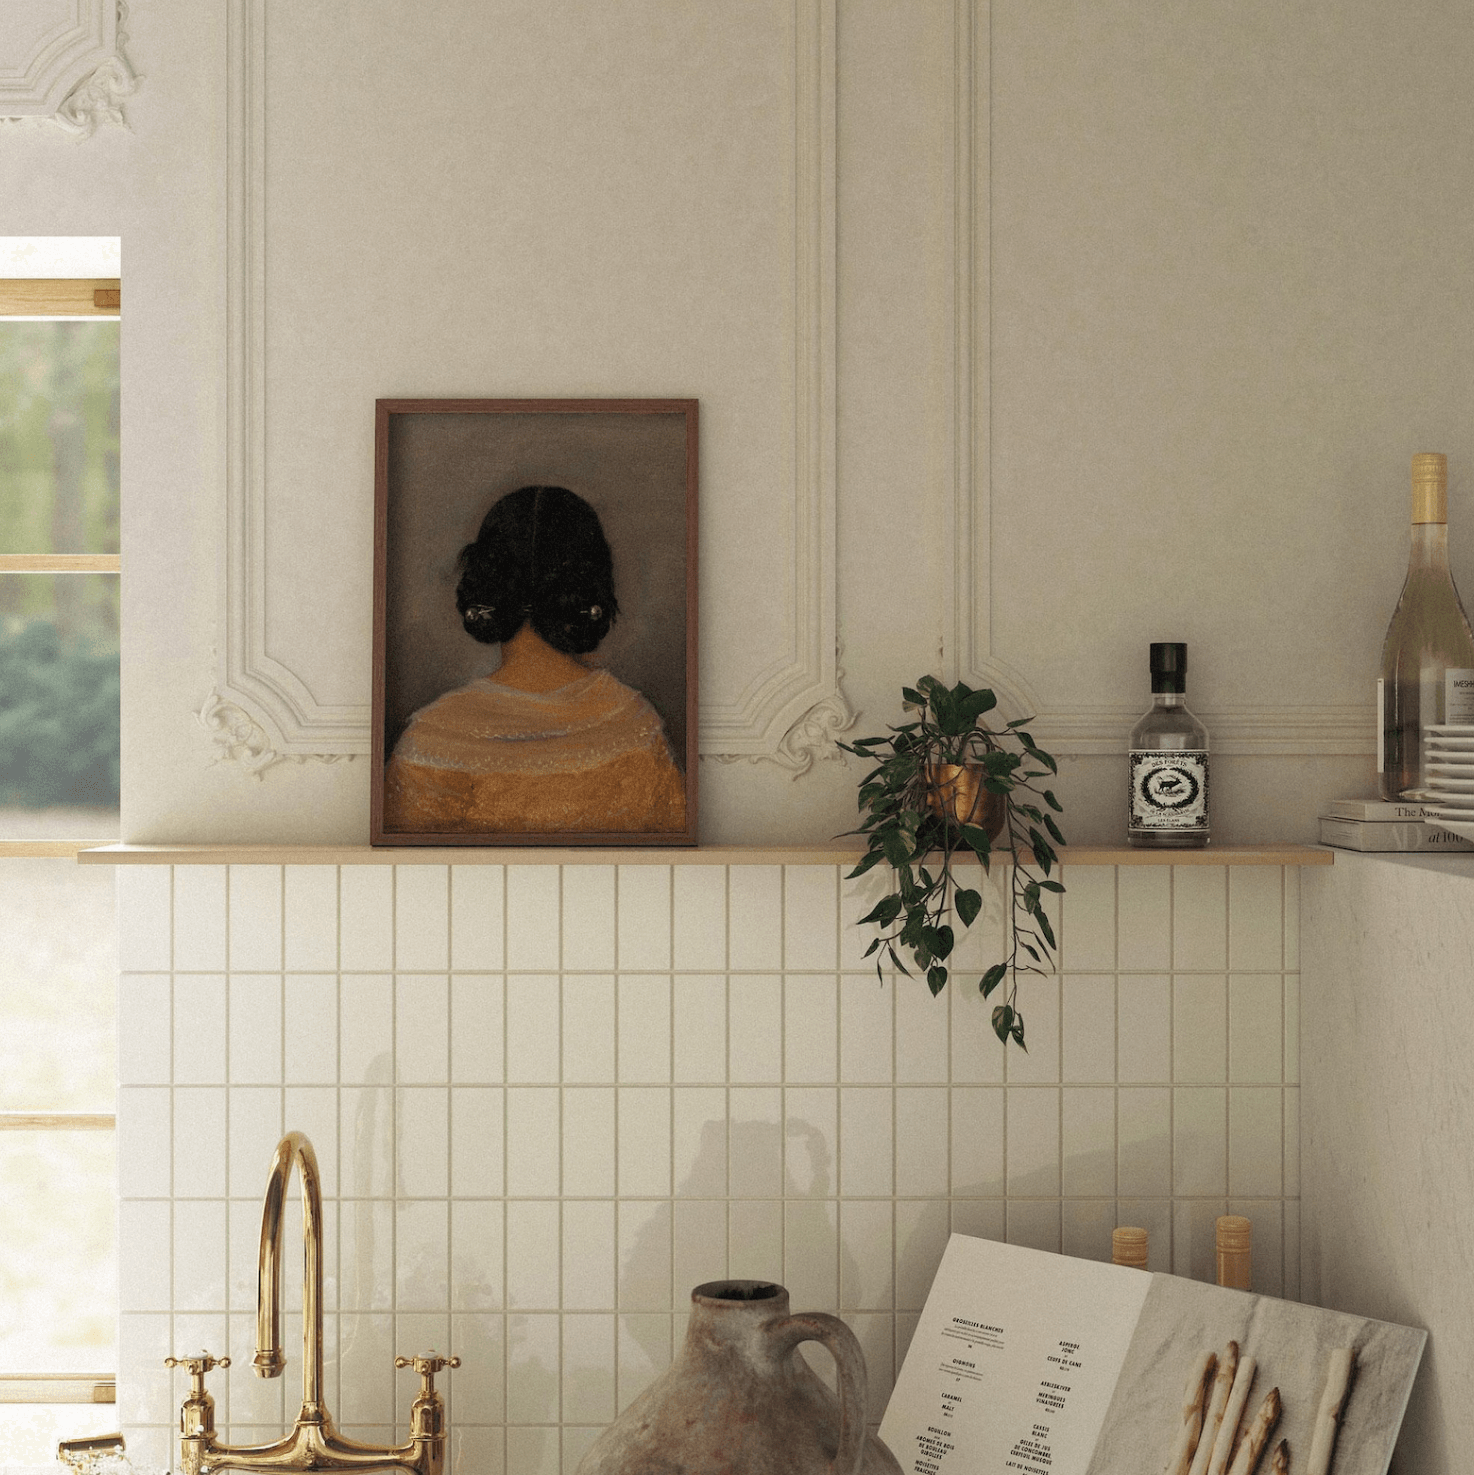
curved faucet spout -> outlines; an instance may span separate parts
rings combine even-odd
[[[273,1155],[263,1208],[259,1261],[257,1349],[252,1366],[259,1377],[278,1377],[286,1364],[281,1349],[282,1224],[284,1200],[293,1165],[297,1167],[302,1193],[304,1268],[303,1293],[303,1422],[322,1420],[323,1344],[323,1219],[320,1175],[313,1147],[305,1134],[293,1131],[282,1138]]]

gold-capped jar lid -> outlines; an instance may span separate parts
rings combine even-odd
[[[1411,519],[1412,523],[1447,523],[1447,458],[1445,454],[1424,452],[1413,454],[1411,472]]]

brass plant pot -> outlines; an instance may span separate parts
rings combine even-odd
[[[986,770],[980,766],[943,763],[927,765],[930,805],[933,811],[962,825],[973,825],[984,829],[990,840],[996,840],[1004,828],[1006,817],[1006,798],[985,788]]]

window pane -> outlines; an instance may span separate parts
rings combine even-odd
[[[79,866],[72,860],[0,858],[0,956],[5,960],[0,985],[0,1111],[72,1111],[104,1113],[114,1111],[115,1091],[114,1001],[116,978],[115,878],[111,867]]]
[[[17,838],[40,834],[74,838],[117,835],[119,735],[118,575],[108,574],[10,574],[0,574],[0,837]]]
[[[115,1254],[114,1135],[111,1131],[46,1131],[0,1130],[0,1286],[0,1373],[93,1372],[113,1367],[117,1303]]]
[[[60,1474],[64,1468],[54,1463],[59,1440],[108,1434],[119,1431],[119,1415],[115,1405],[66,1404],[62,1405],[0,1405],[0,1450],[4,1450],[3,1467],[40,1466]]]
[[[4,321],[0,322],[0,553],[113,553],[118,551],[119,321]]]

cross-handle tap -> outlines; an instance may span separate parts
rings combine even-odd
[[[435,1388],[434,1379],[439,1372],[459,1367],[461,1360],[456,1356],[442,1357],[432,1349],[429,1353],[409,1357],[397,1356],[394,1363],[397,1369],[412,1368],[421,1376],[421,1387],[411,1407],[411,1441],[442,1438],[445,1431],[444,1404],[441,1395]]]
[[[181,1407],[180,1423],[181,1445],[181,1464],[184,1475],[197,1475],[206,1449],[213,1444],[215,1434],[214,1415],[214,1399],[205,1389],[205,1374],[215,1368],[230,1368],[230,1358],[226,1356],[217,1359],[206,1350],[197,1357],[169,1357],[164,1360],[166,1367],[183,1369],[191,1379],[190,1391]]]
[[[411,1437],[404,1445],[372,1446],[338,1434],[323,1400],[323,1218],[320,1175],[311,1142],[300,1132],[289,1132],[280,1140],[272,1157],[262,1215],[257,1314],[257,1349],[251,1365],[258,1376],[275,1377],[282,1372],[281,1321],[284,1209],[288,1182],[295,1168],[301,1183],[303,1248],[303,1404],[294,1427],[281,1438],[254,1445],[222,1445],[216,1441],[212,1400],[204,1388],[204,1373],[229,1362],[206,1353],[197,1358],[170,1359],[170,1365],[186,1369],[193,1382],[181,1416],[180,1475],[281,1475],[308,1472],[319,1475],[444,1475],[447,1439],[444,1401],[433,1385],[434,1374],[459,1364],[459,1359],[432,1353],[398,1362],[421,1372],[422,1386],[411,1410]]]

